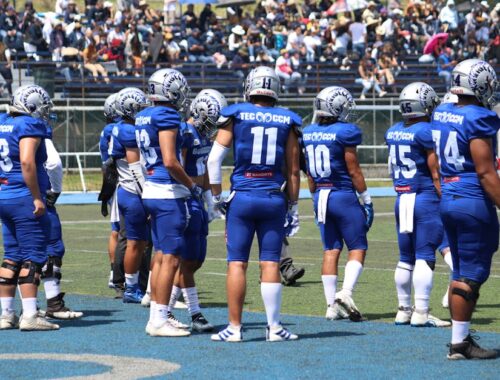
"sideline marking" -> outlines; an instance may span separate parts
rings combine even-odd
[[[51,360],[77,362],[89,362],[111,367],[107,372],[91,375],[62,377],[57,379],[74,380],[81,380],[91,378],[94,380],[108,380],[112,379],[129,380],[154,376],[161,376],[172,373],[180,369],[180,365],[175,363],[169,362],[163,360],[132,357],[108,355],[88,354],[63,354],[59,353],[55,354],[45,353],[20,353],[18,354],[0,354],[0,360]]]

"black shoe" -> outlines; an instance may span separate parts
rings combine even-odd
[[[497,350],[489,349],[485,349],[479,346],[476,341],[480,337],[473,336],[469,334],[462,343],[448,345],[450,349],[447,358],[450,360],[477,359],[493,359],[497,358],[498,354]]]
[[[58,319],[75,319],[79,318],[83,316],[83,312],[74,311],[65,306],[64,297],[65,293],[61,293],[57,296],[47,300],[47,309],[45,313],[46,317]]]
[[[283,285],[288,286],[290,286],[296,283],[296,281],[300,279],[305,273],[305,269],[303,268],[296,268],[292,265],[290,265],[287,269],[286,271],[281,271],[282,277],[282,281]]]
[[[200,333],[213,331],[214,327],[214,326],[209,323],[206,319],[201,313],[198,313],[192,316],[192,320],[191,327],[193,331],[200,332]]]

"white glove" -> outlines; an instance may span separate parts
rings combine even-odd
[[[208,220],[209,224],[212,220],[216,219],[220,219],[221,215],[219,211],[215,208],[215,206],[214,202],[212,198],[212,194],[211,190],[205,190],[203,194],[203,199],[205,200],[207,208]]]
[[[285,228],[286,236],[289,237],[293,236],[298,233],[298,232],[300,228],[298,208],[298,203],[296,202],[290,202],[285,222]]]

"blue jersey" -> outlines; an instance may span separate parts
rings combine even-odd
[[[362,133],[359,127],[353,124],[342,122],[337,122],[329,125],[325,125],[311,124],[304,129],[302,138],[305,152],[308,173],[313,179],[318,189],[325,188],[329,188],[337,190],[354,190],[352,180],[348,172],[345,160],[345,148],[358,146],[362,141]]]
[[[47,174],[44,168],[44,164],[47,159],[46,150],[44,140],[47,134],[47,129],[45,123],[30,116],[19,116],[13,117],[9,115],[5,117],[0,125],[0,199],[6,199],[31,195],[22,175],[19,146],[20,140],[25,137],[30,137],[39,138],[42,140],[36,152],[35,159],[36,160],[38,182],[42,194],[49,187]]]
[[[237,190],[245,190],[258,189],[267,190],[280,189],[284,182],[283,169],[285,165],[285,152],[287,140],[290,132],[294,126],[301,126],[302,120],[298,115],[284,108],[274,107],[261,107],[246,102],[225,107],[221,112],[221,116],[233,118],[233,144],[235,167],[231,177],[232,189]]]
[[[163,163],[159,140],[159,132],[165,130],[175,130],[180,128],[181,124],[181,120],[177,111],[171,108],[163,106],[153,106],[145,109],[138,113],[135,120],[136,129],[136,138],[140,149],[143,156],[146,161],[147,177],[147,181],[162,184],[174,184],[178,183],[170,174]],[[177,136],[176,149],[177,158],[180,162],[180,151],[181,139]]]
[[[432,129],[433,137],[435,141],[440,162],[440,167],[442,178],[442,195],[455,195],[470,198],[482,198],[486,196],[476,172],[469,145],[470,141],[477,138],[491,138],[493,146],[492,161],[495,161],[496,145],[496,134],[500,127],[500,120],[496,113],[483,107],[473,105],[461,106],[449,103],[439,105],[433,114]]]
[[[402,121],[389,128],[385,135],[385,140],[389,148],[389,162],[393,181],[395,189],[398,193],[405,192],[416,192],[435,191],[430,171],[427,164],[427,150],[434,149],[434,144],[432,136],[431,124],[426,122],[419,122],[406,127]]]
[[[138,148],[137,144],[135,130],[135,126],[127,123],[120,121],[113,125],[109,146],[109,155],[115,159],[122,159],[126,158],[126,148]]]
[[[113,128],[115,124],[116,123],[110,123],[105,126],[101,133],[99,143],[99,152],[100,150],[101,159],[103,163],[108,160],[109,156],[109,146],[111,138]]]
[[[180,133],[182,139],[182,143],[181,145],[182,149],[186,149],[186,153],[184,165],[185,172],[192,177],[201,176],[205,174],[206,170],[206,162],[212,146],[212,144],[209,139],[201,135],[193,125],[186,123],[182,123]]]

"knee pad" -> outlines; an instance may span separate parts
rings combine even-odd
[[[470,291],[469,291],[459,288],[452,287],[452,294],[454,294],[458,295],[462,297],[467,301],[478,301],[476,300],[480,297],[479,290],[482,284],[462,277],[457,280],[457,282],[462,282],[468,285],[471,289]]]
[[[433,261],[425,260],[425,261],[431,270],[434,271],[435,269],[435,261]]]
[[[42,279],[46,278],[50,278],[53,277],[59,280],[61,279],[61,274],[60,269],[62,265],[62,259],[61,257],[53,256],[49,256],[49,257],[42,269],[41,276]]]
[[[19,273],[21,268],[18,264],[12,264],[4,261],[3,263],[2,261],[1,267],[9,270],[13,272],[14,276],[11,278],[1,277],[0,275],[0,285],[17,285]]]
[[[21,269],[28,269],[29,271],[27,275],[25,276],[19,276],[18,279],[18,283],[19,285],[26,284],[35,284],[37,287],[40,283],[40,279],[36,278],[36,273],[41,274],[42,270],[42,266],[29,261],[22,263]]]

